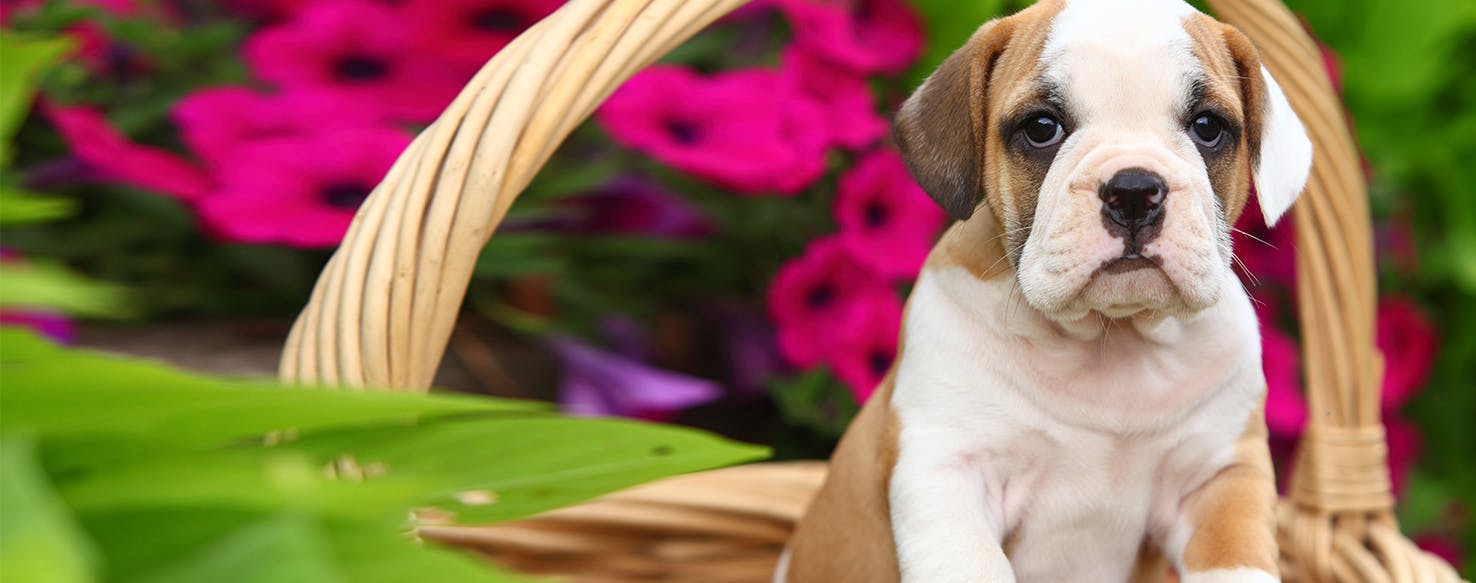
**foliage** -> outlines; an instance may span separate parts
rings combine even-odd
[[[446,580],[500,580],[458,554],[416,544],[403,535],[410,510],[430,506],[460,522],[484,523],[518,518],[659,477],[756,459],[764,449],[720,440],[695,431],[620,420],[573,419],[551,415],[534,403],[379,391],[331,391],[201,377],[157,364],[98,355],[55,346],[20,331],[0,331],[6,380],[0,392],[0,447],[5,505],[2,561],[26,580],[279,580],[283,577],[336,580],[395,579],[389,573],[434,572]],[[139,536],[139,520],[149,524],[148,536]],[[480,491],[480,499],[457,495]]]
[[[939,63],[988,19],[1028,6],[1028,0],[856,0],[848,3],[768,0],[724,20],[664,58],[656,73],[637,76],[567,141],[520,199],[478,261],[467,310],[562,362],[560,396],[569,408],[724,426],[778,445],[785,456],[823,457],[892,355],[901,305],[919,254],[941,223],[913,209],[929,208],[891,156],[883,118]],[[84,290],[101,289],[114,305],[103,312],[151,321],[168,318],[289,317],[300,306],[356,202],[437,106],[397,90],[396,76],[354,80],[308,68],[349,56],[384,67],[439,63],[453,74],[420,78],[414,86],[444,100],[521,27],[558,6],[558,0],[431,0],[192,3],[36,0],[6,16],[6,25],[40,35],[67,35],[79,46],[40,78],[44,108],[20,123],[0,219],[70,215],[50,224],[7,224],[0,241],[25,255],[34,275],[72,269],[105,283],[33,288],[28,301],[55,307],[104,305]],[[1380,337],[1391,371],[1384,400],[1404,524],[1412,533],[1475,547],[1476,470],[1462,444],[1474,443],[1476,356],[1476,206],[1464,165],[1476,151],[1476,6],[1468,1],[1287,0],[1327,47],[1368,166],[1380,265]],[[1265,350],[1278,450],[1286,454],[1304,423],[1290,231],[1241,227],[1270,246],[1237,234],[1236,246],[1266,324]],[[340,549],[333,527],[286,516],[257,516],[240,540],[265,547],[273,536],[292,537],[305,547]],[[493,4],[517,9],[493,31],[470,32],[456,20]],[[693,386],[721,384],[718,404],[689,411]],[[365,154],[338,175],[297,167],[326,167],[336,151]],[[109,160],[139,161],[152,172],[130,171]],[[18,187],[61,196],[17,195]],[[727,98],[714,112],[694,108]],[[286,218],[248,212],[269,207]],[[7,299],[28,288],[6,286]],[[758,418],[729,420],[735,410]],[[877,215],[888,228],[867,228]]]

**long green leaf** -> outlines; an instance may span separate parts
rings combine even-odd
[[[36,90],[36,78],[41,70],[57,60],[71,48],[71,43],[65,39],[41,39],[20,37],[9,31],[0,30],[0,167],[6,166],[11,156],[11,138],[31,105],[32,98]]]
[[[615,419],[585,419],[550,416],[523,416],[485,420],[442,419],[417,427],[360,430],[304,438],[287,446],[326,459],[350,455],[361,466],[373,466],[388,479],[402,473],[434,482],[437,487],[423,502],[453,513],[460,522],[489,522],[519,518],[662,477],[760,459],[768,455],[768,448],[737,443],[695,430]]]
[[[27,438],[0,438],[0,561],[6,581],[47,581],[61,583],[81,582],[94,580],[95,564],[93,552],[86,537],[73,522],[68,511],[52,491],[35,460],[33,444]]]
[[[163,364],[61,348],[21,331],[0,330],[0,365],[6,378],[0,389],[0,430],[33,432],[43,437],[125,437],[152,441],[165,440],[181,447],[217,446],[233,439],[256,436],[277,430],[294,429],[307,430],[406,421],[419,417],[456,414],[541,410],[543,404],[448,395],[426,395],[381,391],[340,391],[284,387],[261,381],[219,379],[179,371]]]
[[[65,217],[73,213],[76,206],[75,202],[69,199],[39,195],[21,190],[0,185],[0,225],[32,223]]]
[[[126,296],[123,291],[116,286],[93,281],[58,265],[44,263],[0,264],[0,306],[8,308],[37,308],[53,310],[75,315],[99,317],[115,317],[128,315]]]

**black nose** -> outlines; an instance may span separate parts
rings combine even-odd
[[[1099,195],[1104,205],[1104,213],[1113,221],[1122,226],[1134,229],[1158,223],[1162,220],[1162,205],[1166,195],[1167,188],[1162,178],[1156,174],[1142,169],[1127,169],[1119,172],[1099,188]]]

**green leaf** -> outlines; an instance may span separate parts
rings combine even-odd
[[[737,443],[692,429],[613,419],[586,419],[549,416],[524,416],[482,420],[441,419],[415,427],[370,429],[307,437],[284,446],[328,459],[349,455],[364,467],[374,463],[388,480],[402,473],[428,480],[440,487],[424,503],[452,512],[458,522],[490,522],[519,518],[662,477],[761,459],[768,455],[767,448]],[[458,493],[477,491],[475,495],[458,499]]]
[[[165,440],[180,448],[220,445],[228,440],[262,435],[272,431],[293,428],[307,430],[412,420],[423,416],[544,409],[542,404],[451,395],[427,395],[385,391],[342,391],[284,387],[261,381],[219,379],[180,371],[162,364],[57,347],[21,330],[0,330],[0,362],[7,376],[0,388],[0,430],[34,432],[44,438],[103,436]]]
[[[94,581],[95,563],[92,549],[86,537],[72,520],[68,511],[58,500],[36,462],[33,444],[26,438],[0,438],[0,564],[4,565],[4,577],[10,581],[48,581],[60,583]]]
[[[16,130],[30,108],[37,85],[37,78],[41,70],[55,62],[71,48],[71,42],[63,38],[50,39],[26,38],[6,30],[0,30],[0,167],[6,166],[11,158],[11,140]]]
[[[55,197],[38,195],[17,189],[0,186],[0,224],[35,223],[60,218],[73,214],[76,206],[72,200]]]
[[[0,265],[0,307],[40,308],[59,311],[72,315],[99,317],[120,317],[129,314],[125,293],[119,287],[91,280],[56,264],[29,262],[19,264],[13,263]]]
[[[541,233],[505,233],[491,238],[479,257],[475,267],[475,273],[477,277],[504,279],[528,275],[557,273],[564,270],[566,261],[556,253],[557,236]]]
[[[816,368],[802,375],[789,379],[773,382],[770,392],[786,422],[811,429],[827,437],[839,438],[859,410],[854,397],[837,379],[823,368]]]
[[[412,542],[405,537],[386,530],[351,523],[333,522],[325,525],[334,552],[340,560],[347,579],[356,583],[399,583],[424,579],[431,573],[436,583],[495,583],[525,581],[529,580],[497,569],[487,561],[473,559],[467,552]]]
[[[245,583],[310,582],[347,582],[332,553],[330,544],[325,535],[312,519],[298,514],[284,513],[249,524],[214,541],[209,546],[183,557],[174,564],[137,580],[145,582],[226,581]]]
[[[87,516],[85,523],[107,555],[110,580],[125,581],[305,581],[397,582],[429,578],[439,583],[514,581],[518,580],[462,553],[415,542],[393,523],[324,519],[292,511],[261,512],[222,507],[176,506]]]
[[[175,506],[226,507],[272,512],[288,508],[320,515],[360,520],[375,520],[391,523],[402,522],[407,511],[441,486],[433,477],[404,473],[383,479],[360,481],[327,478],[324,469],[331,457],[313,458],[294,451],[271,447],[246,447],[200,454],[164,455],[145,460],[94,466],[63,482],[60,495],[79,513],[111,513],[129,510]]]

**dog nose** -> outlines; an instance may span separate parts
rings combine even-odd
[[[1099,188],[1099,196],[1103,202],[1105,212],[1111,220],[1125,227],[1136,228],[1154,224],[1162,220],[1162,205],[1168,188],[1162,178],[1153,172],[1141,169],[1127,169],[1118,172]]]

